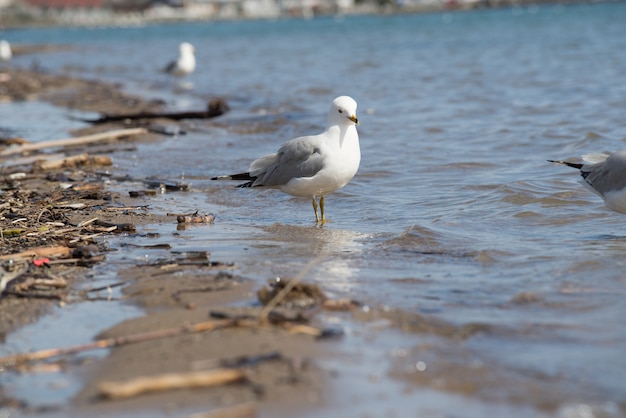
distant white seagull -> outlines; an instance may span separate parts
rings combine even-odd
[[[278,153],[266,155],[252,162],[247,172],[232,175],[215,177],[211,180],[235,180],[248,181],[237,187],[261,187],[278,189],[290,195],[311,198],[317,224],[326,222],[324,210],[324,196],[344,187],[355,175],[359,167],[361,154],[360,155],[359,139],[356,127],[359,123],[356,114],[357,102],[349,96],[340,96],[333,100],[328,117],[326,130],[318,135],[298,137],[287,142],[279,148]],[[317,197],[319,197],[320,214],[318,210]]]
[[[165,71],[166,72],[175,76],[183,76],[187,75],[191,73],[195,70],[196,65],[196,61],[194,53],[195,49],[190,43],[184,42],[179,45],[179,57],[175,60],[171,62],[166,66]]]
[[[591,154],[583,155],[582,158],[585,163],[573,163],[565,161],[559,161],[549,160],[547,161],[566,165],[580,170],[580,173],[583,179],[582,184],[590,190],[602,197],[607,207],[617,212],[626,214],[626,149],[607,154]]]
[[[8,61],[12,59],[12,52],[11,47],[8,41],[4,40],[0,40],[0,61]]]

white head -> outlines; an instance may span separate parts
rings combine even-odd
[[[8,41],[4,40],[0,40],[0,61],[7,61],[11,59],[12,57],[12,53],[10,45]]]
[[[184,42],[179,45],[179,50],[181,55],[185,55],[190,54],[188,55],[193,55],[195,51],[195,48],[190,43]]]
[[[359,124],[356,114],[357,104],[355,100],[348,96],[339,96],[333,100],[328,117],[328,125],[350,125]]]

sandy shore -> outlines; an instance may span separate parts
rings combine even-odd
[[[166,404],[170,414],[174,410],[222,411],[229,416],[293,416],[289,411],[302,411],[323,403],[325,374],[316,365],[315,358],[325,354],[316,342],[328,334],[314,318],[324,308],[325,298],[317,287],[297,287],[277,300],[279,307],[262,312],[262,303],[258,303],[254,284],[234,275],[231,268],[212,261],[204,254],[173,255],[167,262],[117,271],[126,299],[144,308],[147,316],[122,323],[102,333],[102,339],[121,338],[166,329],[185,329],[179,335],[120,345],[102,360],[85,367],[85,386],[71,404],[53,405],[52,409],[91,416],[101,413],[126,415],[135,411],[153,410],[156,414]],[[0,302],[0,333],[6,334],[21,326],[34,321],[54,307],[72,303],[89,303],[89,294],[75,290],[95,264],[106,263],[106,243],[113,241],[121,230],[133,231],[146,225],[177,220],[133,208],[149,204],[150,193],[135,199],[109,191],[105,183],[110,178],[100,174],[106,166],[107,151],[114,153],[120,142],[156,140],[157,134],[144,132],[112,141],[61,148],[60,155],[32,151],[16,152],[0,157],[0,174],[4,191],[0,194],[3,277],[18,276],[7,284]],[[13,69],[1,72],[0,99],[5,102],[24,100],[42,100],[64,107],[112,114],[160,111],[163,105],[125,94],[116,86],[33,71]],[[119,399],[103,390],[103,381],[120,382],[141,378],[154,379],[161,374],[179,374],[178,379],[189,379],[188,373],[210,371],[214,369],[236,370],[242,378],[213,387],[189,390],[147,389],[145,394]],[[78,136],[132,128],[148,123],[141,120],[99,124],[73,133]],[[27,373],[43,363],[18,357],[3,361],[5,367]],[[72,365],[72,355],[59,355],[44,361],[47,367]],[[37,409],[19,400],[4,399],[3,404],[26,412],[37,413]],[[27,142],[21,138],[3,138],[2,153]],[[195,323],[215,324],[216,330],[192,333],[187,327]],[[265,303],[273,299],[275,288],[265,287],[260,300]],[[233,301],[259,307],[238,309],[228,307]],[[88,155],[87,159],[71,162],[76,155]],[[351,309],[354,305],[344,301],[340,309]],[[124,205],[128,210],[115,210]]]

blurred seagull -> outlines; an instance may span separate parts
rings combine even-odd
[[[179,56],[177,60],[171,62],[166,66],[165,71],[170,74],[176,76],[183,76],[187,75],[191,73],[195,70],[196,64],[196,60],[194,55],[195,49],[190,43],[184,42],[179,45]]]
[[[585,163],[573,163],[565,161],[561,161],[547,160],[550,162],[561,164],[578,169],[583,179],[581,183],[590,190],[600,196],[604,201],[607,207],[614,211],[621,213],[626,214],[626,149],[611,153],[589,154],[581,156]]]
[[[11,47],[8,41],[4,40],[0,40],[0,61],[8,61],[12,59],[12,52]]]
[[[327,222],[324,211],[324,196],[344,187],[355,175],[359,167],[361,154],[356,126],[359,122],[356,116],[357,103],[349,96],[340,96],[333,100],[328,116],[326,130],[318,135],[298,137],[287,142],[279,148],[278,153],[266,155],[252,162],[247,172],[231,175],[215,177],[211,180],[233,180],[248,181],[236,187],[261,187],[278,189],[290,195],[311,198],[317,224]],[[317,197],[319,197],[319,215],[318,210]]]

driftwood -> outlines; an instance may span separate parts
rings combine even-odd
[[[116,139],[123,137],[145,134],[149,131],[143,128],[131,128],[129,129],[122,129],[78,137],[47,141],[35,143],[31,143],[15,147],[13,147],[0,151],[0,156],[5,156],[17,154],[25,152],[40,150],[49,148],[64,147],[88,144]]]
[[[247,376],[244,371],[235,369],[216,369],[214,370],[163,374],[154,376],[134,378],[123,382],[105,381],[100,383],[99,387],[99,391],[102,396],[116,399],[133,397],[144,393],[176,389],[220,386],[226,384],[245,381]]]
[[[35,287],[43,286],[43,287],[66,288],[68,284],[66,280],[60,277],[55,278],[47,279],[38,279],[30,278],[26,279],[23,283],[20,283],[14,286],[14,291],[19,292],[23,292]]]
[[[324,329],[302,324],[293,324],[287,319],[283,321],[275,321],[271,324],[262,322],[258,319],[250,319],[246,317],[211,320],[178,327],[138,333],[120,337],[97,340],[91,343],[62,348],[49,349],[0,357],[0,365],[11,366],[15,367],[27,362],[42,360],[64,355],[74,354],[97,349],[108,348],[186,334],[208,332],[220,329],[239,327],[250,328],[264,328],[279,327],[293,334],[304,334],[319,338],[331,338],[342,334],[341,332],[331,329]]]
[[[144,112],[129,114],[104,115],[97,119],[81,119],[82,121],[93,124],[99,124],[111,122],[130,121],[145,119],[150,119],[163,118],[175,120],[192,119],[205,119],[217,117],[229,110],[227,103],[222,99],[215,99],[208,103],[206,110],[200,111],[172,112]]]
[[[91,156],[86,153],[58,159],[50,159],[40,163],[35,162],[35,166],[43,170],[52,170],[64,168],[70,168],[85,165],[93,165],[108,166],[112,165],[112,159],[108,156]]]
[[[28,258],[37,256],[42,257],[59,257],[68,256],[70,253],[70,248],[63,246],[56,246],[54,247],[39,247],[30,249],[19,253],[4,255],[0,256],[0,260],[18,259],[23,258]]]
[[[1,162],[0,165],[1,168],[6,169],[11,167],[31,165],[36,162],[45,160],[49,161],[53,159],[61,159],[65,157],[65,153],[56,153],[54,154],[47,154],[44,156],[40,155],[36,155],[25,157],[15,157],[9,160]],[[11,179],[22,178],[16,172],[8,176]],[[24,172],[24,177],[26,174]]]
[[[236,321],[230,320],[218,320],[198,323],[192,325],[145,332],[114,338],[102,339],[89,343],[70,347],[62,348],[49,349],[32,352],[0,357],[0,365],[18,365],[25,362],[32,361],[41,360],[63,355],[74,354],[87,351],[104,348],[109,348],[123,345],[179,335],[188,333],[204,332],[235,325]]]

